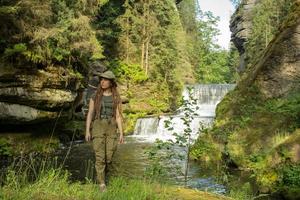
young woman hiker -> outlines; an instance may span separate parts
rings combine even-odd
[[[106,189],[106,183],[105,176],[112,163],[112,158],[117,148],[118,143],[122,144],[124,141],[122,125],[122,116],[121,101],[120,96],[117,90],[117,85],[115,81],[115,76],[111,71],[107,71],[100,74],[100,82],[95,93],[92,96],[89,102],[89,107],[86,122],[86,132],[85,137],[86,141],[92,141],[94,152],[95,150],[95,157],[96,159],[95,166],[97,174],[97,180],[100,185],[100,190],[103,191]],[[117,133],[117,129],[119,130]]]

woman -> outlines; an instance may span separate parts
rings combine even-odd
[[[100,190],[103,191],[106,189],[105,176],[107,169],[111,166],[112,158],[117,147],[117,143],[122,144],[124,141],[122,125],[121,102],[120,96],[117,90],[117,85],[115,81],[115,75],[110,71],[106,71],[100,75],[100,83],[98,86],[96,92],[92,96],[90,100],[86,123],[86,133],[85,137],[86,141],[92,141],[96,159],[95,166],[97,174],[97,179],[100,185]],[[120,133],[116,132],[118,127],[119,132]]]

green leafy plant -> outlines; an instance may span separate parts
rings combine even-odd
[[[137,83],[142,83],[142,82],[147,80],[148,78],[144,71],[139,65],[135,64],[127,64],[119,60],[116,60],[111,63],[111,68],[113,68],[113,70],[120,79],[122,81],[126,82],[127,86],[129,87],[130,84]]]
[[[11,156],[13,152],[13,150],[8,140],[4,138],[0,138],[0,155],[9,156]]]
[[[187,180],[189,164],[189,157],[191,146],[191,134],[192,132],[191,123],[196,115],[197,116],[196,110],[200,108],[197,105],[197,100],[193,96],[193,91],[192,87],[187,87],[188,93],[188,99],[182,99],[181,112],[182,116],[180,119],[182,120],[184,128],[182,133],[176,133],[172,124],[173,117],[168,120],[164,120],[165,128],[169,131],[175,131],[171,134],[174,136],[174,140],[170,139],[168,141],[164,141],[157,139],[154,146],[151,147],[151,150],[147,152],[150,159],[152,165],[151,167],[152,175],[158,176],[159,175],[165,175],[164,171],[173,171],[178,174],[178,172],[184,174],[185,184],[187,184]],[[180,163],[179,165],[178,160],[184,161],[184,172],[182,173]],[[166,161],[171,163],[165,164]],[[164,155],[163,160],[161,155]],[[178,148],[181,150],[176,150]],[[169,164],[174,163],[171,165]]]

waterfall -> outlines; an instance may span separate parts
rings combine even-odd
[[[186,85],[183,91],[182,95],[184,99],[189,100],[188,87],[192,87],[192,96],[197,102],[197,106],[200,109],[196,109],[196,107],[191,107],[198,115],[191,123],[192,134],[191,135],[192,140],[196,139],[199,133],[199,129],[202,127],[208,127],[212,125],[215,115],[215,110],[217,105],[227,93],[236,86],[233,84],[198,84],[194,85]],[[157,138],[163,140],[173,139],[175,137],[172,135],[175,131],[178,135],[179,134],[183,133],[184,126],[183,121],[179,118],[183,117],[182,108],[180,107],[174,115],[162,115],[157,117],[153,117],[139,118],[135,126],[134,135],[133,133],[132,137],[140,138],[144,141],[149,142],[153,142]],[[167,130],[165,127],[165,120],[170,120],[172,123],[173,130]]]

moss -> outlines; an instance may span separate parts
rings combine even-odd
[[[175,95],[171,94],[166,83],[161,84],[148,81],[144,83],[140,84],[133,85],[129,88],[123,88],[121,92],[122,94],[126,94],[129,100],[129,104],[125,105],[123,111],[125,119],[125,125],[124,129],[126,134],[129,134],[133,132],[136,121],[138,118],[143,117],[147,115],[158,115],[171,111],[172,103],[168,96],[174,96],[174,98],[179,98]]]
[[[19,7],[17,6],[1,6],[0,9],[0,15],[13,15],[18,13]]]
[[[205,137],[201,137],[201,141],[197,141],[194,147],[194,152],[200,152],[206,147],[206,143],[210,144],[214,149],[207,148],[207,156],[214,156],[210,151],[221,151],[221,154],[227,155],[226,159],[232,160],[239,168],[251,171],[261,191],[268,192],[275,192],[279,191],[289,195],[299,196],[297,188],[299,179],[300,145],[300,94],[296,86],[283,96],[279,97],[267,97],[261,91],[259,83],[256,79],[258,73],[267,66],[267,61],[275,50],[277,46],[282,40],[284,33],[276,36],[264,53],[258,62],[244,74],[244,76],[235,89],[226,95],[222,102],[217,106],[215,124]],[[291,24],[284,24],[284,32],[289,31],[287,26],[294,26],[299,19],[299,7],[299,2],[295,2],[294,6],[288,17],[287,23],[291,22]]]
[[[171,198],[170,199],[177,197],[176,198],[176,199],[189,200],[215,200],[230,199],[223,196],[214,194],[211,194],[207,192],[203,192],[191,189],[174,187],[168,187],[166,191],[167,191],[167,194],[169,194]]]
[[[231,160],[235,164],[240,168],[250,170],[253,174],[260,189],[266,192],[275,192],[284,189],[278,186],[285,175],[278,169],[282,166],[284,166],[291,162],[296,163],[300,161],[300,139],[299,124],[300,108],[299,94],[296,90],[285,97],[269,99],[265,98],[260,92],[258,87],[254,85],[250,87],[245,87],[241,86],[230,92],[218,106],[217,111],[217,116],[213,128],[197,140],[193,148],[192,152],[197,159],[205,160],[212,160],[218,155],[228,155],[227,159]],[[285,188],[286,192],[290,188]],[[297,190],[293,190],[294,195]]]
[[[215,142],[211,136],[207,134],[203,134],[202,136],[197,139],[195,143],[192,147],[190,152],[191,158],[196,159],[203,161],[204,161],[207,163],[215,163],[221,161],[222,153],[222,152],[218,143]]]

